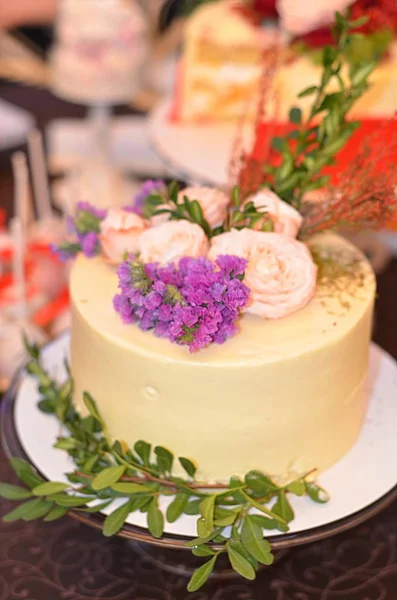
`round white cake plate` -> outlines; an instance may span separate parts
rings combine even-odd
[[[391,357],[377,346],[372,344],[370,354],[370,365],[367,384],[369,403],[367,417],[358,441],[345,457],[327,471],[321,474],[319,482],[329,492],[331,499],[327,504],[318,505],[306,498],[293,497],[291,501],[296,515],[288,534],[280,533],[272,535],[269,540],[276,550],[324,538],[357,525],[380,511],[397,497],[397,462],[390,458],[397,455],[397,437],[395,433],[397,421],[397,364]],[[67,482],[64,473],[72,471],[74,467],[66,452],[52,448],[59,433],[59,425],[56,419],[39,411],[37,405],[39,394],[35,380],[22,370],[16,377],[2,404],[1,434],[7,455],[24,457],[47,479]],[[166,525],[163,537],[159,540],[152,538],[146,527],[146,515],[139,513],[131,514],[119,535],[128,538],[161,546],[182,549],[186,540],[196,537],[196,517],[184,515],[175,523]],[[42,356],[44,366],[53,377],[62,381],[66,376],[64,361],[68,357],[70,337],[67,332],[44,348]],[[101,528],[104,514],[93,515],[75,512],[74,516],[92,526]],[[168,505],[165,497],[161,501],[162,509]]]
[[[181,124],[171,122],[169,116],[171,112],[171,99],[161,101],[150,115],[148,123],[149,140],[152,145],[153,149],[164,162],[167,168],[176,178],[195,184],[204,184],[223,187],[228,183],[228,176],[229,164],[236,138],[238,134],[238,126],[236,122],[220,123]],[[243,131],[244,145],[248,144],[253,134],[253,126]]]

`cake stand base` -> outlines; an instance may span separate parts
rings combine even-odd
[[[320,484],[330,493],[331,501],[321,506],[315,505],[306,498],[293,497],[291,501],[296,516],[288,533],[274,533],[268,538],[275,552],[283,551],[297,545],[320,540],[358,525],[381,510],[397,498],[397,463],[389,458],[397,455],[397,438],[395,431],[397,420],[397,404],[395,400],[397,388],[397,366],[394,360],[378,347],[371,345],[370,364],[367,385],[369,404],[366,420],[359,438],[347,455],[330,469],[320,475]],[[59,433],[59,425],[56,419],[39,411],[37,407],[39,396],[35,380],[21,370],[2,403],[1,435],[5,449],[9,456],[20,456],[27,460],[47,479],[59,481],[66,480],[64,473],[73,470],[73,464],[66,453],[52,448]],[[196,517],[184,515],[173,524],[167,523],[162,539],[153,539],[146,526],[146,515],[138,512],[131,514],[118,535],[145,545],[140,547],[142,552],[148,552],[146,544],[153,545],[149,558],[162,564],[161,549],[172,549],[177,551],[174,559],[165,561],[169,568],[178,570],[194,568],[194,558],[190,559],[185,543],[196,536]],[[42,363],[51,376],[61,381],[66,377],[64,360],[69,354],[70,334],[65,334],[44,348],[42,355]],[[104,514],[72,513],[74,517],[92,527],[101,529],[106,513],[111,512],[108,507]],[[160,503],[163,510],[167,507],[167,499],[160,497]]]

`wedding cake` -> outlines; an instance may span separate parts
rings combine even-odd
[[[51,54],[51,68],[52,88],[57,95],[72,101],[87,104],[110,104],[123,103],[131,99],[133,93],[139,83],[139,77],[148,49],[148,35],[146,21],[137,3],[124,0],[62,0],[56,25],[56,41]]]
[[[131,444],[137,439],[155,440],[183,456],[194,457],[200,466],[200,479],[225,483],[231,474],[242,475],[250,469],[262,469],[280,479],[330,467],[346,453],[357,439],[367,408],[365,389],[375,287],[375,278],[367,259],[344,239],[331,233],[311,237],[309,245],[295,239],[303,221],[299,213],[268,190],[252,196],[268,226],[260,230],[234,229],[209,239],[200,226],[187,220],[169,221],[166,211],[148,219],[129,207],[105,212],[82,206],[76,218],[83,254],[76,259],[71,276],[72,331],[71,360],[77,405],[83,410],[83,391],[88,391],[95,399],[112,438]],[[200,205],[209,227],[216,227],[226,219],[228,196],[219,190],[198,187],[185,190],[178,195]],[[225,271],[220,261],[227,257],[243,262]],[[84,223],[97,218],[96,232],[88,233]],[[160,182],[155,193],[165,194]]]

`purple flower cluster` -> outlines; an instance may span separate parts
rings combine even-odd
[[[75,256],[77,253],[82,252],[86,257],[90,258],[98,254],[100,250],[99,234],[101,221],[107,216],[107,209],[99,209],[86,202],[78,202],[75,217],[68,217],[67,222],[67,227],[68,233],[76,239],[71,241],[67,241],[58,246],[53,247],[54,252],[56,252],[61,260],[67,260]]]
[[[135,259],[127,260],[118,267],[119,287],[122,292],[114,297],[114,308],[120,315],[124,323],[136,323],[143,330],[153,330],[156,335],[167,338],[171,341],[183,345],[188,345],[191,352],[207,346],[212,342],[223,343],[237,332],[236,323],[242,310],[248,303],[250,292],[248,287],[242,283],[247,261],[235,256],[226,255],[217,257],[216,264],[203,257],[197,258],[183,257],[177,267],[173,264],[162,267],[155,263],[145,264]]]
[[[166,189],[165,183],[161,180],[146,180],[142,185],[139,191],[134,198],[133,203],[124,207],[127,212],[132,212],[139,215],[139,216],[143,216],[145,202],[150,195],[157,193],[162,194]]]

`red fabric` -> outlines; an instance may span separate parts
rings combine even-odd
[[[373,134],[386,121],[378,119],[367,119],[361,121],[361,126],[352,136],[344,148],[338,154],[336,158],[336,165],[323,170],[332,176],[334,182],[338,172],[344,169],[355,155],[357,148],[359,148],[363,141]],[[275,136],[282,136],[294,127],[292,124],[266,123],[260,126],[257,138],[256,145],[253,155],[257,160],[262,160],[266,154],[266,148],[270,139]],[[392,119],[388,122],[387,131],[387,135],[385,132],[385,144],[390,139],[397,135],[397,119]],[[397,164],[397,153],[393,159]]]

